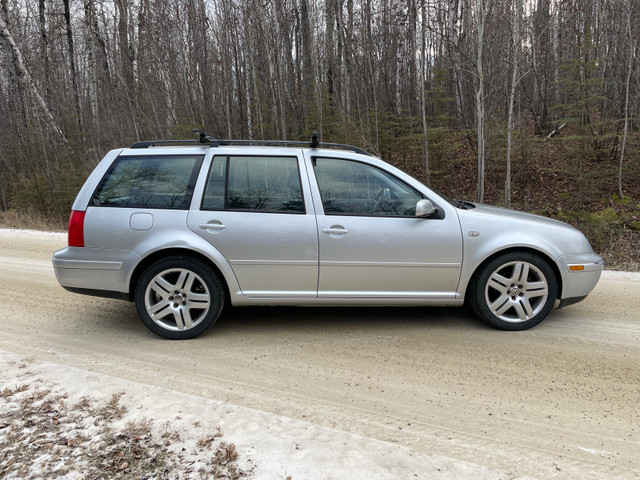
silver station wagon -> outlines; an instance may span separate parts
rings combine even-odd
[[[582,233],[561,222],[511,210],[449,199],[394,167],[354,146],[319,143],[315,134],[311,142],[245,141],[221,140],[199,131],[200,140],[140,142],[108,153],[86,181],[71,208],[68,247],[54,253],[53,264],[58,283],[71,292],[133,300],[141,320],[152,332],[169,339],[187,339],[201,334],[215,322],[225,305],[365,305],[460,306],[467,302],[484,322],[503,330],[523,330],[538,324],[556,307],[577,303],[593,290],[604,266]]]

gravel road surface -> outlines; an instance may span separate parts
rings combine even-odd
[[[585,302],[556,311],[538,327],[525,332],[501,332],[489,328],[464,309],[426,308],[252,308],[227,309],[214,327],[197,339],[183,342],[161,340],[145,329],[129,302],[74,295],[57,286],[51,264],[51,252],[66,245],[64,234],[0,229],[0,348],[5,358],[24,358],[62,380],[75,377],[99,393],[101,377],[110,389],[119,380],[131,394],[151,398],[148,408],[153,409],[153,395],[176,396],[212,402],[264,419],[251,421],[253,435],[271,421],[270,442],[262,439],[262,456],[237,427],[226,430],[241,450],[253,448],[254,475],[259,478],[441,478],[581,478],[640,478],[640,274],[608,272]]]

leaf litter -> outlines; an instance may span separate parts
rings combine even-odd
[[[18,366],[24,370],[15,386],[0,389],[0,477],[7,479],[34,479],[47,478],[95,480],[102,479],[216,479],[235,480],[245,478],[250,472],[243,471],[237,464],[239,456],[234,445],[223,441],[223,435],[219,425],[210,432],[196,422],[191,429],[197,441],[194,446],[183,440],[178,432],[172,429],[169,421],[157,426],[152,418],[134,416],[123,402],[123,392],[113,394],[106,401],[84,396],[73,402],[57,385],[44,387],[44,381],[30,373],[26,364]],[[23,383],[20,378],[34,376]]]

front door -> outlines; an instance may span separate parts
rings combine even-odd
[[[459,222],[454,214],[437,218],[415,218],[415,206],[423,195],[390,173],[365,163],[341,159],[313,158],[314,169],[319,187],[323,209],[318,215],[320,268],[319,275],[319,297],[323,298],[450,299],[455,297],[461,268],[462,244]]]

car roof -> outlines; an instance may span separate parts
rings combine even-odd
[[[218,149],[221,155],[250,155],[273,156],[289,156],[304,151],[315,157],[320,156],[329,156],[343,158],[365,156],[370,159],[377,158],[369,154],[362,154],[343,149],[329,148],[318,148],[314,149],[310,148],[274,146],[228,146],[212,147],[208,145],[201,146],[169,146],[142,148],[126,148],[121,150],[119,156],[161,156],[184,155],[204,155],[210,150],[214,150],[213,154],[216,156]]]

